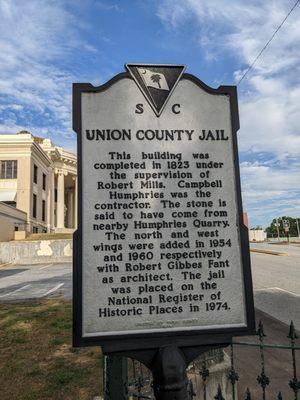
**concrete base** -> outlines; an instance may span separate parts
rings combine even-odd
[[[68,262],[72,261],[72,239],[63,239],[61,240],[48,240],[3,242],[0,243],[0,263],[27,264],[49,263]]]
[[[54,228],[54,232],[57,233],[68,233],[72,234],[74,233],[76,229],[74,228]]]
[[[15,231],[14,234],[14,240],[22,240],[26,239],[27,235],[28,237],[28,232],[24,230],[22,231]]]

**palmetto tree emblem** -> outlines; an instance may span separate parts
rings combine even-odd
[[[160,79],[161,81],[161,76],[158,74],[153,74],[151,77],[151,79],[155,84],[156,82],[161,90]]]

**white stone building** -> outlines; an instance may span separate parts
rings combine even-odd
[[[17,134],[0,134],[0,201],[26,213],[26,222],[25,230],[31,233],[60,231],[61,232],[73,231],[77,225],[77,158],[75,154],[65,150],[61,147],[56,146],[48,139],[33,136],[30,132],[22,131]],[[14,230],[24,230],[17,221]]]
[[[267,235],[265,231],[261,229],[250,229],[249,232],[249,241],[252,242],[262,242],[266,240],[267,239]]]

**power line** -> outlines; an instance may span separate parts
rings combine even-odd
[[[269,45],[275,36],[281,28],[286,21],[290,15],[294,10],[298,4],[299,4],[300,0],[297,0],[293,6],[285,17],[281,23],[274,32],[270,39],[268,41],[261,50],[252,63],[247,69],[237,84],[237,86],[239,85],[249,72],[252,68],[256,62]]]

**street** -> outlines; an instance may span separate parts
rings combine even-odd
[[[300,330],[300,245],[283,245],[260,243],[262,244],[251,244],[251,248],[264,249],[287,253],[287,255],[281,256],[251,252],[252,273],[254,292],[255,307],[281,321],[288,324],[293,320],[296,328]]]
[[[300,245],[281,245],[262,243],[251,244],[251,248],[264,249],[286,253],[288,255],[278,256],[270,254],[257,253],[251,252],[252,271],[255,303],[256,308],[287,324],[293,319],[296,328],[300,329]],[[7,301],[62,296],[69,299],[72,297],[72,263],[66,263],[62,264],[48,263],[49,264],[4,266],[0,267],[0,301]]]
[[[46,263],[48,264],[27,265],[3,266],[0,270],[0,301],[23,300],[40,298],[57,296],[61,296],[70,299],[72,295],[72,264],[70,263],[57,264],[53,263]]]

